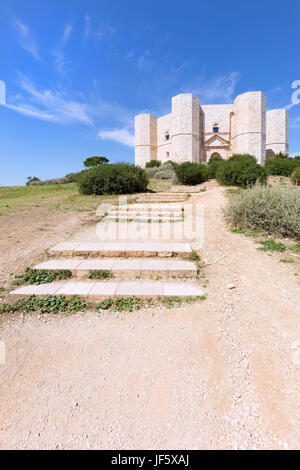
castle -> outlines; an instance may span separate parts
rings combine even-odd
[[[135,164],[144,167],[149,160],[159,160],[163,163],[170,160],[180,163],[185,161],[198,162],[208,162],[212,156],[219,156],[227,160],[232,154],[241,153],[249,153],[255,156],[259,164],[263,164],[266,159],[279,152],[288,153],[288,112],[285,108],[266,111],[266,96],[261,91],[251,91],[237,96],[233,104],[213,105],[200,105],[198,97],[190,93],[179,94],[172,98],[172,113],[158,118],[151,114],[140,114],[135,117]]]

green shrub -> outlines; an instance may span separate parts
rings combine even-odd
[[[291,175],[291,179],[293,184],[297,186],[300,186],[300,164],[299,166],[295,168]]]
[[[300,160],[297,158],[291,158],[284,154],[280,153],[269,159],[265,163],[265,169],[269,175],[280,176],[286,176],[286,177],[290,176],[295,169],[300,166]]]
[[[155,167],[151,168],[146,168],[145,170],[148,177],[149,178],[154,178],[159,168],[158,167]]]
[[[172,169],[167,169],[169,168],[163,169],[162,167],[162,169],[156,172],[154,178],[157,179],[173,179],[174,175],[174,170]]]
[[[129,194],[143,192],[147,189],[148,179],[145,169],[124,163],[119,163],[117,164],[103,164],[82,173],[78,183],[79,191],[83,194],[93,194],[97,195],[116,194]]]
[[[284,237],[300,238],[300,192],[298,189],[288,185],[284,186],[272,186],[255,184],[257,185],[240,193],[230,198],[224,211],[225,219],[231,226],[248,229],[256,229],[265,231],[266,233]]]
[[[169,179],[173,180],[175,176],[174,167],[173,163],[169,161],[162,164],[158,167],[148,168],[147,167],[146,172],[149,178],[162,179]]]
[[[205,164],[189,162],[185,162],[179,165],[176,165],[175,172],[180,183],[187,185],[196,185],[207,181],[208,177],[208,169]]]
[[[150,168],[159,167],[161,165],[161,161],[157,160],[151,160],[146,163],[146,168]]]
[[[211,158],[208,163],[208,178],[211,179],[216,178],[216,174],[218,167],[224,163],[224,160],[220,157],[216,156]]]
[[[82,172],[73,172],[75,173],[70,173],[66,175],[65,174],[65,178],[69,180],[70,183],[78,183],[80,177]],[[83,171],[85,171],[84,169]]]
[[[253,186],[256,182],[265,183],[267,178],[266,170],[258,164],[254,156],[247,154],[236,154],[218,166],[216,173],[216,178],[219,183],[226,186],[239,186],[245,188]]]

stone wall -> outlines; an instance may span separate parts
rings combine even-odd
[[[163,161],[172,160],[179,163],[185,161],[208,161],[212,154],[217,152],[224,158],[228,158],[234,153],[249,153],[255,156],[260,164],[264,164],[266,153],[288,152],[288,113],[285,109],[266,111],[266,97],[261,91],[249,92],[237,96],[233,104],[217,105],[199,105],[199,98],[192,94],[180,94],[172,98],[172,112],[159,118],[149,114],[141,114],[135,117],[135,163],[143,168],[148,160],[157,159]],[[219,135],[225,142],[219,142],[209,139],[214,135]],[[220,131],[214,134],[213,129],[216,124]]]
[[[266,96],[261,92],[248,92],[237,96],[234,102],[234,112],[235,116],[234,135],[232,135],[232,153],[248,153],[254,155],[260,164],[264,163],[266,156]]]
[[[266,143],[267,155],[271,156],[275,154],[280,152],[288,154],[289,148],[289,126],[288,111],[285,109],[277,109],[268,111],[267,110],[266,117]]]

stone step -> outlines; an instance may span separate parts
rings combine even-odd
[[[55,246],[49,250],[49,254],[53,255],[68,256],[81,256],[104,257],[173,257],[188,258],[192,251],[190,245],[187,243],[179,243],[173,242],[167,243],[163,242],[139,241],[123,242],[116,241],[112,242],[64,242]]]
[[[144,278],[148,278],[151,276],[159,276],[163,278],[182,277],[192,277],[197,275],[197,268],[194,262],[171,258],[138,258],[128,259],[109,258],[101,259],[89,259],[85,260],[79,259],[55,259],[44,262],[34,266],[34,269],[61,270],[70,270],[74,276],[81,277],[86,276],[90,271],[103,270],[107,270],[120,277],[137,276]]]
[[[161,211],[155,210],[156,211],[148,210],[123,210],[125,211],[119,210],[110,210],[109,212],[108,210],[108,215],[124,215],[128,216],[132,215],[134,216],[138,215],[151,216],[161,216],[159,215],[166,216],[171,216],[169,217],[176,216],[182,216],[184,212],[176,210],[177,211],[159,210]]]
[[[109,212],[108,210],[108,215],[129,216],[143,216],[147,217],[152,216],[159,216],[178,217],[182,217],[183,215],[183,211],[172,211],[162,210],[158,211],[146,210],[130,210],[126,211],[116,210],[110,210]]]
[[[155,212],[155,211],[159,212],[163,211],[172,212],[179,212],[184,210],[184,206],[175,202],[176,203],[163,203],[141,204],[135,204],[124,206],[121,205],[113,207],[108,211],[114,210],[115,211],[150,211]]]
[[[145,202],[156,201],[184,201],[187,197],[187,193],[147,193],[149,194],[145,194],[138,196],[137,201],[138,202],[142,202],[147,201]]]
[[[127,221],[135,221],[156,222],[179,222],[183,220],[183,216],[179,217],[159,216],[145,216],[139,215],[141,216],[125,215],[109,215],[104,219],[108,220]]]
[[[202,296],[204,293],[197,284],[169,282],[141,281],[130,282],[122,281],[117,282],[105,281],[69,281],[65,282],[56,282],[38,285],[24,286],[16,289],[9,294],[13,297],[18,298],[30,295],[42,296],[51,295],[61,295],[66,297],[79,296],[92,302],[100,301],[106,298],[119,297],[129,297],[134,296],[142,298],[165,297],[191,297]]]

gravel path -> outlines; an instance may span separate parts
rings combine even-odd
[[[173,309],[157,308],[122,314],[89,312],[72,316],[13,316],[2,319],[0,336],[7,346],[6,365],[0,365],[0,449],[56,448],[147,449],[239,449],[300,448],[300,389],[299,262],[286,265],[278,261],[282,255],[270,255],[257,249],[252,239],[229,232],[223,223],[219,208],[225,201],[222,187],[209,187],[206,193],[191,196],[193,201],[201,201],[205,207],[205,243],[202,255],[207,264],[205,271],[208,282],[208,298],[204,302]]]

